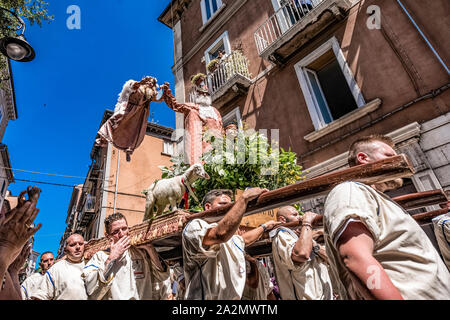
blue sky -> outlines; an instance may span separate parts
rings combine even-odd
[[[54,20],[49,24],[45,22],[41,27],[27,25],[25,36],[36,52],[36,59],[27,63],[12,62],[18,117],[17,121],[10,121],[2,142],[8,146],[12,167],[16,169],[73,176],[86,176],[90,161],[90,152],[105,109],[113,109],[123,85],[129,79],[139,80],[146,75],[157,77],[159,84],[169,80],[173,88],[174,79],[171,69],[173,62],[173,42],[171,29],[156,20],[170,0],[113,0],[48,0],[50,14],[54,15]],[[36,184],[43,190],[38,203],[39,213],[35,222],[44,224],[36,234],[34,248],[37,252],[52,251],[56,255],[61,237],[66,227],[65,222],[72,189],[67,187]],[[19,179],[34,180],[70,185],[84,183],[83,179],[65,178],[14,171],[15,177]],[[150,105],[155,119],[160,125],[175,128],[175,114],[163,103]],[[71,16],[65,12],[70,5],[78,5],[81,10],[81,30],[69,30],[65,22]],[[17,181],[8,188],[16,196],[32,183]]]

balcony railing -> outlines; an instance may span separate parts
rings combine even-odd
[[[286,0],[284,4],[267,20],[257,29],[254,35],[259,54],[260,54],[281,37],[290,30],[303,19],[320,4],[323,0]]]
[[[214,106],[219,109],[234,98],[247,92],[251,84],[251,75],[249,71],[249,61],[241,52],[236,50],[218,63],[215,69],[207,74],[207,82],[210,95]],[[192,90],[189,94],[188,102],[196,103],[195,95],[196,96],[195,90]]]
[[[248,79],[251,77],[249,71],[249,66],[248,59],[239,51],[233,51],[230,55],[221,61],[217,66],[216,70],[208,74],[208,85],[212,96],[222,88],[223,88],[225,84],[236,76],[240,76],[244,77]]]

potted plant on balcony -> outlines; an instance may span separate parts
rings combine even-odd
[[[208,77],[205,74],[201,73],[197,73],[191,77],[191,82],[196,86],[200,86],[201,82],[205,80]]]
[[[213,73],[217,68],[220,62],[220,60],[216,58],[216,59],[211,60],[208,64],[207,67],[207,69],[209,73]]]

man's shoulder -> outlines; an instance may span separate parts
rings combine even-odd
[[[282,238],[290,238],[297,239],[298,237],[294,232],[294,231],[288,228],[284,227],[279,227],[275,229],[274,230],[272,236],[273,240],[278,240]],[[274,243],[273,241],[272,243]]]
[[[39,272],[35,272],[32,274],[24,280],[24,282],[28,282],[37,280],[41,279],[45,276],[45,272],[44,274],[42,274]]]
[[[371,187],[363,183],[355,181],[345,181],[338,184],[334,187],[333,186],[332,191],[336,192],[337,191],[346,191],[350,189],[357,189],[364,190]]]
[[[207,229],[213,227],[217,225],[217,223],[213,223],[211,224],[202,219],[194,219],[190,221],[189,221],[184,228],[183,235],[183,236],[188,232],[192,232],[199,231],[203,229]]]

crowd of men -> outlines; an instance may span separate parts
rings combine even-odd
[[[296,208],[289,206],[279,208],[276,221],[269,221],[247,232],[241,230],[240,225],[248,203],[269,190],[258,188],[248,188],[219,222],[211,224],[200,218],[188,221],[182,232],[182,264],[171,266],[162,259],[152,244],[131,247],[128,223],[124,215],[118,213],[108,216],[104,222],[109,249],[97,252],[88,262],[84,258],[85,239],[79,234],[73,234],[67,239],[63,258],[55,262],[52,252],[45,252],[40,256],[39,270],[20,284],[18,274],[30,252],[29,240],[40,227],[32,224],[38,212],[36,206],[40,189],[30,188],[19,196],[18,206],[0,216],[0,276],[3,280],[0,292],[0,299],[67,300],[240,300],[269,300],[400,299],[450,299],[450,266],[446,265],[426,234],[414,219],[383,192],[401,186],[402,179],[371,185],[348,181],[340,184],[331,190],[326,199],[323,220],[323,230],[316,227],[317,213],[307,212],[300,216]],[[372,162],[396,155],[392,140],[383,136],[369,136],[356,140],[349,149],[349,166],[355,166]],[[255,259],[246,252],[246,248],[259,239],[265,232],[269,233],[272,244],[272,259]],[[205,211],[231,204],[233,195],[230,190],[212,190],[202,199]],[[302,220],[298,229],[287,228],[282,224]],[[450,247],[440,249],[444,256]],[[23,198],[28,192],[28,201]]]

